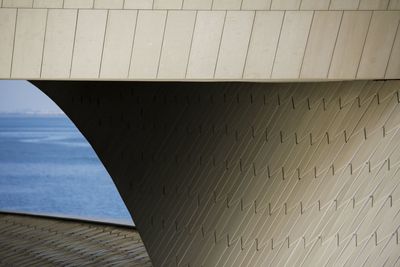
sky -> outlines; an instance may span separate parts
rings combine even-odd
[[[58,114],[62,113],[58,106],[42,92],[33,85],[26,81],[18,80],[0,80],[0,113],[29,113],[52,114]]]

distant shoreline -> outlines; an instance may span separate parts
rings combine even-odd
[[[61,113],[0,113],[0,117],[53,117],[68,118],[65,114]]]

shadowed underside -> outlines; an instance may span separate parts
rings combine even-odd
[[[116,82],[38,82],[32,82],[51,97],[66,112],[92,145],[112,177],[135,221],[151,258],[155,266],[264,266],[295,265],[378,266],[399,264],[400,188],[400,106],[400,81],[376,81],[266,84],[248,83],[154,83]]]

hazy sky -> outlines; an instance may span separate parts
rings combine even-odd
[[[8,112],[7,113],[13,112],[22,113],[28,112],[47,113],[62,113],[58,106],[43,93],[38,89],[27,81],[0,80],[0,113]]]

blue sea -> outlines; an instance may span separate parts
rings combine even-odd
[[[96,220],[126,224],[132,224],[132,220],[112,180],[90,145],[67,117],[63,116],[9,116],[1,115],[0,120],[0,211],[11,211],[27,213],[34,213]]]

